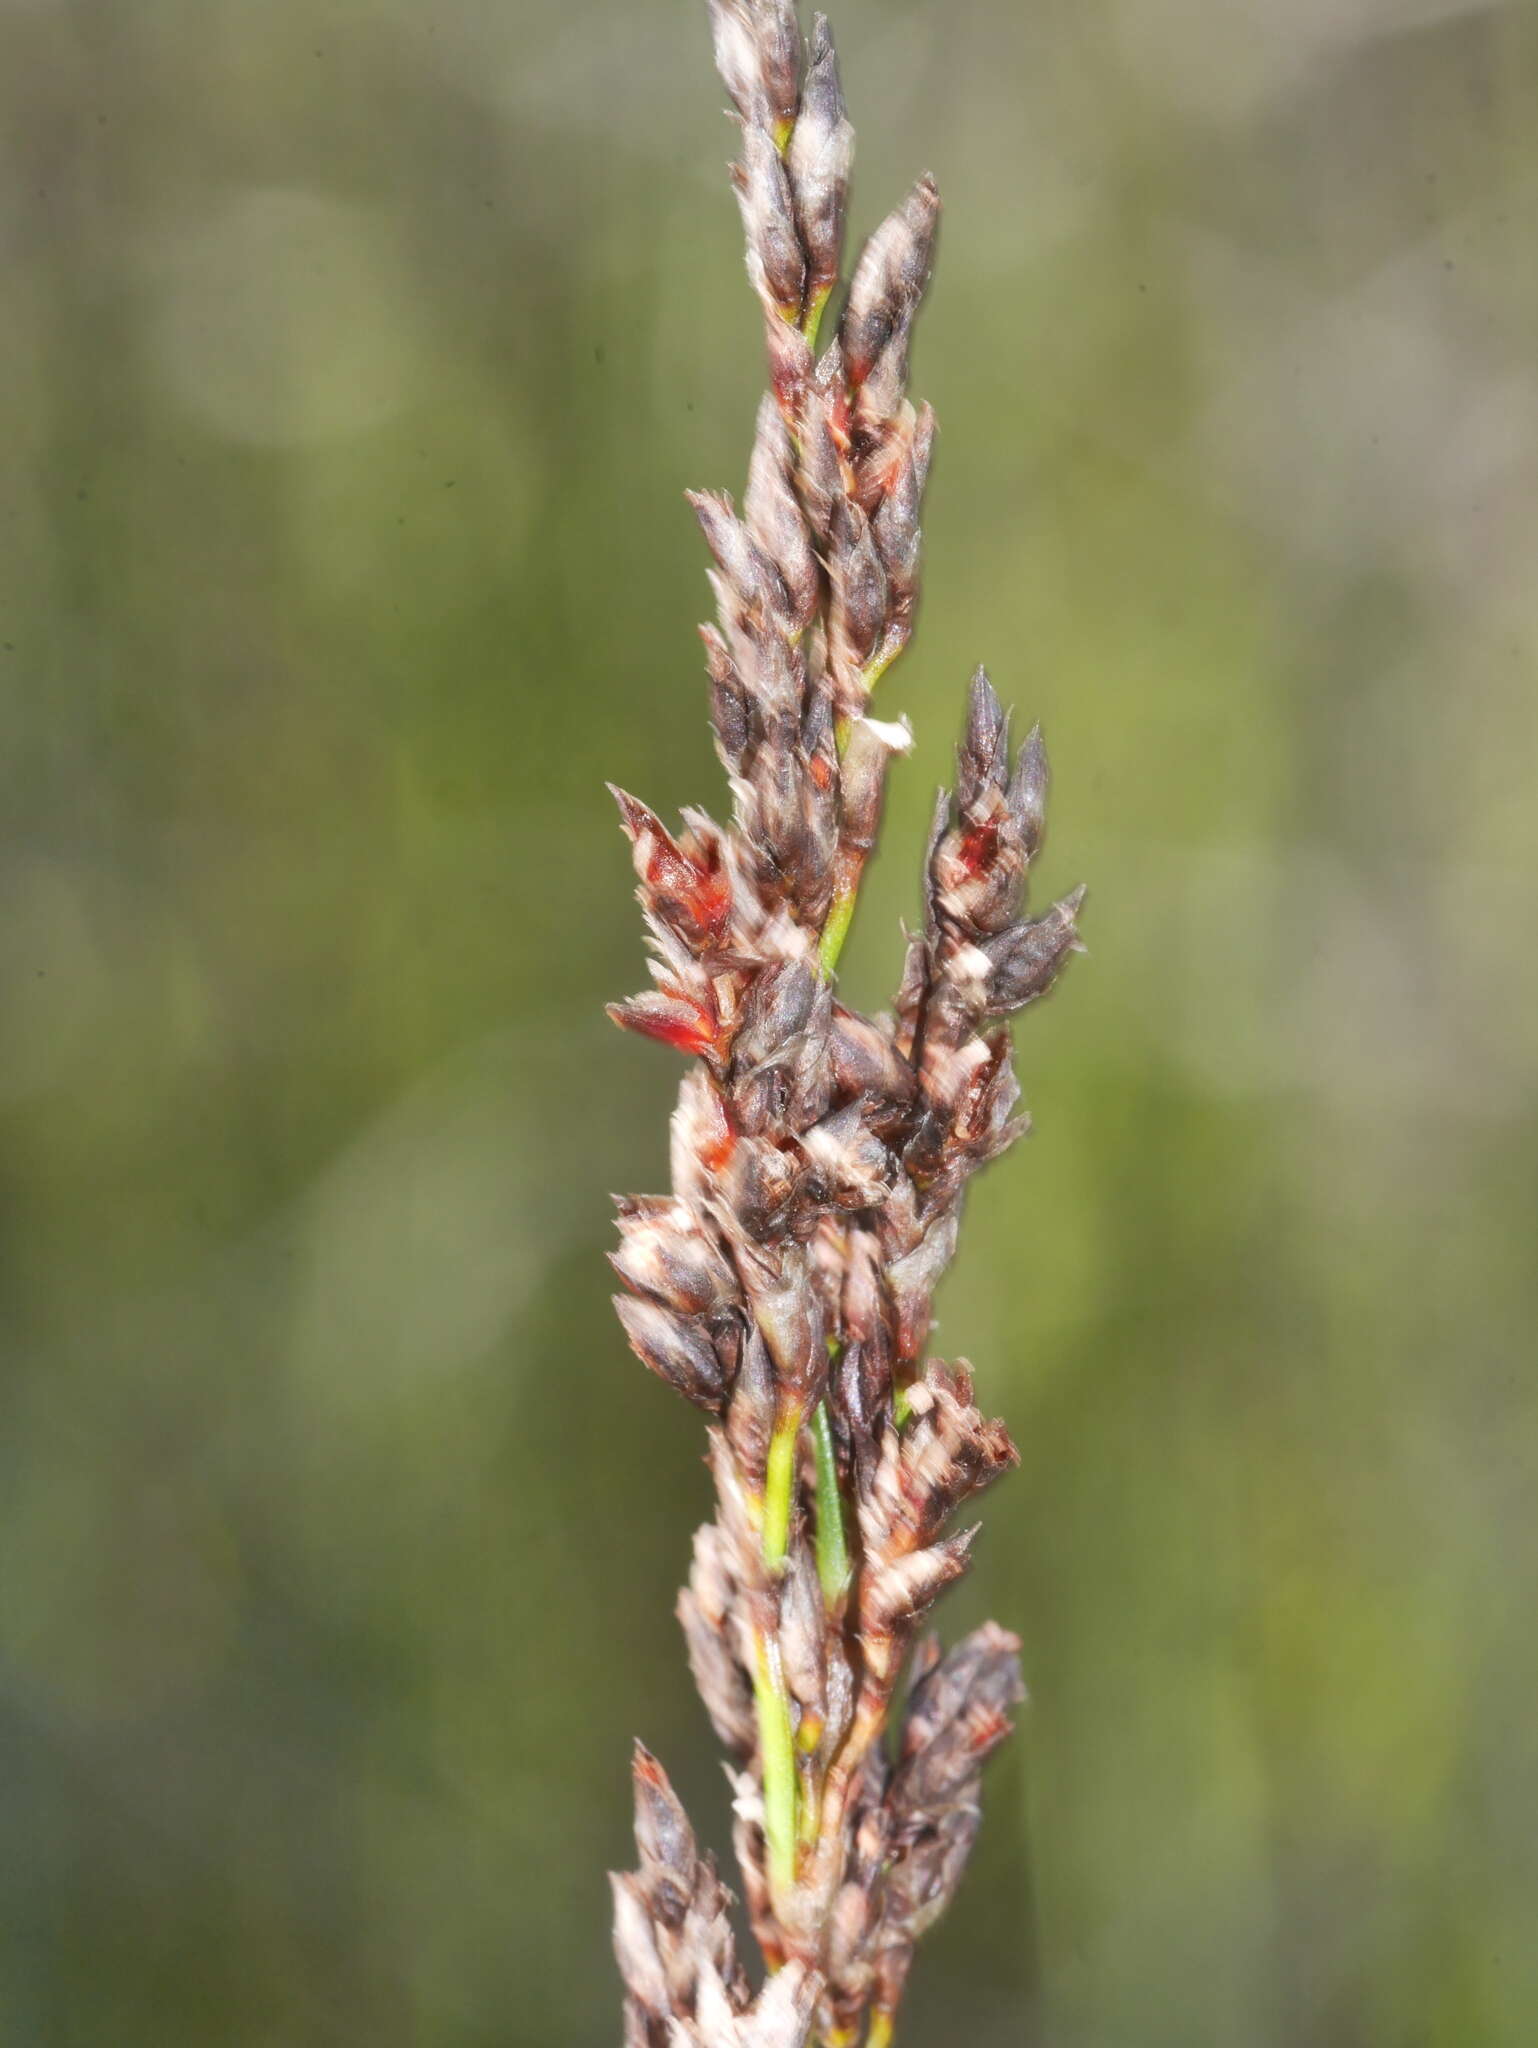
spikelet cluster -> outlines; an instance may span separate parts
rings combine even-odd
[[[872,717],[871,692],[912,634],[933,415],[906,395],[911,329],[930,276],[940,201],[925,177],[864,245],[831,338],[818,341],[839,276],[852,140],[827,21],[803,44],[791,0],[709,0],[717,64],[732,101],[741,146],[732,169],[770,368],[740,509],[725,493],[690,497],[711,554],[716,621],[702,627],[715,738],[732,793],[728,825],[687,810],[676,830],[618,790],[652,956],[653,987],[611,1008],[615,1021],[690,1056],[671,1130],[671,1194],[620,1202],[617,1313],[641,1362],[706,1413],[717,1512],[699,1532],[679,1611],[693,1674],[733,1778],[736,1850],[747,1911],[770,1975],[756,1997],[737,1959],[724,1890],[654,1758],[636,1757],[638,1873],[616,1879],[616,1949],[626,1989],[626,2048],[792,2048],[888,2041],[916,1941],[954,1896],[978,1827],[980,1770],[1022,1696],[1015,1639],[990,1624],[944,1655],[916,1637],[938,1593],[964,1571],[974,1530],[957,1517],[1016,1456],[1005,1428],[977,1408],[970,1369],[926,1355],[935,1289],[953,1254],[967,1181],[1023,1130],[1006,1019],[1045,993],[1074,948],[1081,891],[1032,919],[1023,910],[1027,876],[1042,839],[1048,768],[1038,732],[1014,748],[1007,718],[982,670],[972,682],[953,793],[940,794],[925,864],[923,923],[909,941],[893,1011],[867,1018],[840,1002],[833,973],[879,824],[887,765],[911,743],[906,725]],[[885,1740],[909,1663],[913,1675],[893,1752]]]

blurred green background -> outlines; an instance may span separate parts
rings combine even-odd
[[[627,1859],[627,1742],[643,1732],[724,1848],[724,1793],[669,1613],[706,1492],[697,1424],[630,1361],[607,1309],[608,1190],[661,1186],[675,1063],[612,1032],[599,1007],[643,978],[628,865],[602,779],[666,806],[721,799],[692,627],[708,601],[685,485],[740,485],[760,371],[701,7],[676,0],[0,0],[0,1184],[4,1425],[0,1430],[0,2039],[19,2048],[597,2048],[618,2038],[603,1870]],[[924,623],[882,706],[917,725],[846,973],[859,1001],[884,1000],[972,662],[1047,729],[1058,779],[1044,887],[1090,883],[1089,957],[1019,1036],[1037,1134],[978,1190],[942,1318],[1023,1447],[946,1629],[992,1612],[1022,1632],[1033,1697],[961,1905],[920,1959],[906,2039],[916,2048],[1527,2048],[1538,2036],[1538,1254],[1538,579],[1538,13],[1461,0],[850,0],[835,13],[860,145],[854,220],[862,233],[926,165],[950,204],[915,380],[941,415]]]

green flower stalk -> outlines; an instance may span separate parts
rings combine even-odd
[[[833,338],[816,348],[839,274],[852,139],[826,20],[803,46],[790,0],[709,0],[717,61],[741,126],[735,182],[770,362],[741,511],[723,494],[691,496],[712,556],[717,622],[703,627],[714,730],[733,798],[728,827],[689,811],[676,835],[635,798],[616,792],[638,879],[656,986],[611,1010],[617,1022],[691,1056],[672,1125],[672,1194],[621,1202],[618,1315],[641,1361],[707,1414],[716,1514],[699,1532],[679,1610],[696,1684],[733,1771],[736,1860],[768,1978],[755,1995],[737,1958],[725,1892],[654,1757],[636,1752],[638,1871],[614,1881],[628,2048],[885,2048],[918,1939],[955,1895],[980,1820],[980,1772],[1022,1694],[1015,1639],[990,1623],[944,1655],[918,1631],[938,1593],[965,1570],[974,1529],[951,1530],[960,1507],[1016,1458],[1006,1430],[976,1407],[970,1368],[926,1357],[934,1291],[953,1253],[966,1183],[1022,1131],[1006,1018],[1048,992],[1076,940],[1080,891],[1033,920],[1021,914],[1027,871],[1042,839],[1047,773],[1039,733],[1017,751],[986,673],[973,678],[953,795],[941,793],[927,850],[923,928],[910,939],[893,1013],[868,1019],[839,1001],[834,975],[879,825],[887,766],[911,742],[907,726],[870,717],[871,690],[909,641],[918,593],[920,509],[935,423],[906,396],[910,331],[929,279],[940,200],[927,176],[875,232],[856,263]],[[888,1743],[905,1670],[908,1703]]]

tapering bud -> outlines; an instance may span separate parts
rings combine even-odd
[[[691,1402],[711,1413],[720,1413],[727,1392],[725,1376],[709,1333],[700,1322],[671,1310],[654,1300],[627,1295],[614,1296],[613,1304],[634,1352],[644,1365]]]
[[[675,992],[654,989],[606,1007],[611,1020],[624,1029],[669,1045],[685,1054],[702,1055],[714,1049],[719,1028],[717,1019],[707,1004]]]
[[[786,169],[772,136],[751,122],[744,127],[742,160],[732,170],[744,226],[748,270],[758,295],[789,323],[799,318],[806,281],[805,258],[797,232]]]
[[[711,691],[710,712],[719,756],[728,773],[735,774],[741,769],[753,729],[747,693],[721,633],[713,625],[702,625],[699,630],[706,652]]]
[[[887,572],[895,608],[904,619],[911,617],[917,594],[922,538],[920,515],[934,429],[934,415],[927,405],[915,416],[905,404],[879,461],[873,457],[861,465],[861,500],[871,512],[873,534]]]
[[[779,1638],[783,1666],[791,1694],[806,1711],[820,1713],[823,1702],[825,1669],[823,1599],[813,1555],[805,1542],[795,1545],[781,1588]]]
[[[808,293],[813,302],[825,296],[839,276],[847,188],[854,147],[854,132],[847,118],[831,33],[825,16],[815,15],[809,66],[802,93],[800,110],[786,156],[800,234],[809,259]]]
[[[811,965],[805,960],[792,960],[767,967],[758,973],[743,1003],[734,1045],[734,1066],[739,1073],[749,1074],[768,1060],[782,1058],[790,1052],[799,1036],[807,1030],[819,1005],[819,981]]]
[[[739,1471],[749,1486],[761,1488],[776,1418],[776,1395],[774,1369],[762,1334],[755,1323],[748,1332],[726,1417],[726,1435]]]
[[[714,1310],[737,1295],[735,1277],[721,1246],[700,1226],[686,1204],[674,1202],[657,1209],[628,1202],[622,1205],[619,1225],[622,1241],[619,1251],[610,1255],[612,1265],[631,1289],[654,1297],[680,1314],[695,1315]]]
[[[716,67],[741,118],[748,121],[764,110],[766,98],[759,41],[751,7],[742,0],[708,0]]]
[[[957,750],[957,800],[964,817],[981,803],[990,802],[1009,780],[1009,722],[986,671],[981,665],[974,673],[970,684],[967,724]]]
[[[832,1021],[830,1047],[836,1091],[842,1096],[861,1099],[879,1110],[874,1124],[877,1129],[899,1116],[912,1100],[917,1085],[913,1070],[896,1047],[887,1029],[847,1010],[835,1007]]]
[[[887,615],[887,585],[885,573],[864,513],[845,499],[835,505],[830,543],[829,570],[833,588],[833,627],[843,663],[856,669],[867,661],[876,649]],[[851,711],[859,707],[853,702],[846,707]]]
[[[696,1531],[690,1581],[679,1597],[676,1613],[684,1632],[691,1672],[717,1737],[731,1753],[744,1758],[751,1755],[757,1735],[750,1681],[735,1651],[731,1618],[739,1593],[727,1559],[727,1548],[718,1525],[710,1522]]]
[[[793,0],[708,0],[717,69],[743,123],[770,128],[778,142],[796,115],[800,62],[800,41]]]
[[[862,1630],[872,1638],[889,1637],[895,1630],[909,1626],[927,1612],[943,1589],[964,1574],[977,1529],[972,1527],[920,1551],[870,1560],[861,1586],[860,1607]]]
[[[1041,845],[1045,827],[1046,802],[1049,776],[1047,757],[1039,724],[1033,727],[1020,751],[1015,773],[1009,788],[1009,805],[1028,861],[1034,857]]]
[[[778,571],[734,514],[730,498],[723,493],[685,492],[719,568],[718,595],[722,600],[723,624],[740,626],[751,634],[762,633],[771,617],[788,617],[790,602]]]
[[[801,1175],[800,1163],[771,1139],[745,1133],[735,1150],[722,1190],[735,1222],[743,1233],[758,1245],[767,1245],[787,1232]]]
[[[802,45],[794,0],[754,0],[753,8],[761,54],[761,69],[765,91],[780,138],[797,117]]]
[[[681,1927],[694,1892],[698,1851],[692,1828],[663,1768],[639,1740],[634,1747],[632,1769],[635,1809],[635,1835],[641,1867],[640,1875],[654,1915],[672,1929]]]
[[[839,424],[841,360],[836,342],[822,358],[830,373],[825,378],[820,364],[816,383],[806,392],[801,414],[799,485],[800,497],[818,541],[828,543],[834,512],[844,495],[843,459],[848,441]]]
[[[735,1247],[738,1266],[751,1311],[768,1347],[783,1409],[805,1410],[817,1396],[826,1377],[828,1362],[822,1308],[816,1293],[806,1252],[798,1245],[788,1244],[779,1249],[742,1241]]]
[[[682,843],[675,841],[648,806],[612,784],[608,786],[619,808],[623,827],[630,840],[643,903],[695,951],[719,942],[729,922],[732,904],[730,882],[725,871],[721,839],[714,827],[687,835]]]
[[[1010,1732],[1009,1711],[1026,1697],[1019,1664],[1020,1640],[990,1621],[965,1638],[916,1679],[904,1723],[900,1762],[889,1796],[894,1810],[911,1819],[940,1809],[964,1796],[974,1786],[983,1761]]]
[[[929,279],[940,208],[938,189],[927,174],[897,209],[876,230],[862,252],[853,277],[840,331],[847,373],[852,387],[863,384],[892,338],[904,336]]]
[[[744,506],[745,523],[755,543],[778,570],[788,597],[788,623],[798,632],[809,623],[816,610],[821,585],[810,535],[792,484],[793,457],[788,430],[774,400],[767,397],[761,402]]]
[[[1076,930],[1076,918],[1086,892],[1082,886],[1056,904],[1040,918],[1014,925],[987,943],[986,950],[992,964],[987,1007],[996,1014],[1015,1012],[1050,989],[1064,960],[1073,951],[1084,950]]]
[[[891,1263],[886,1281],[895,1316],[895,1336],[898,1357],[907,1363],[917,1359],[929,1334],[934,1290],[954,1254],[960,1221],[954,1208],[939,1215],[930,1222],[913,1249]]]

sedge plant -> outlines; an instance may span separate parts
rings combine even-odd
[[[739,1956],[727,1892],[655,1757],[638,1748],[634,1764],[638,1869],[614,1879],[616,1952],[625,1987],[625,2048],[886,2048],[918,1941],[955,1895],[980,1822],[980,1773],[1023,1695],[1015,1637],[989,1623],[944,1653],[920,1628],[938,1594],[965,1571],[974,1532],[957,1511],[1017,1458],[1006,1429],[976,1406],[971,1368],[927,1355],[934,1292],[953,1255],[967,1183],[1023,1131],[1007,1019],[1044,995],[1074,948],[1080,891],[1032,919],[1022,913],[1027,872],[1042,840],[1048,767],[1037,730],[1018,749],[986,672],[973,676],[952,791],[938,797],[925,861],[922,924],[910,937],[892,1012],[869,1018],[841,1001],[835,974],[879,824],[888,764],[911,744],[907,724],[871,716],[874,688],[910,639],[919,588],[920,514],[935,420],[906,394],[911,332],[930,274],[940,200],[925,176],[864,245],[835,320],[852,138],[827,21],[803,43],[792,0],[709,0],[716,59],[741,135],[732,171],[767,342],[768,375],[740,508],[722,493],[691,497],[711,555],[716,622],[702,627],[714,734],[731,792],[729,824],[686,810],[677,831],[619,791],[652,957],[653,987],[611,1009],[616,1021],[689,1057],[670,1136],[672,1193],[620,1202],[617,1313],[641,1362],[705,1413],[715,1498],[678,1609],[693,1675],[732,1778],[736,1863],[765,1974],[755,1989]]]

